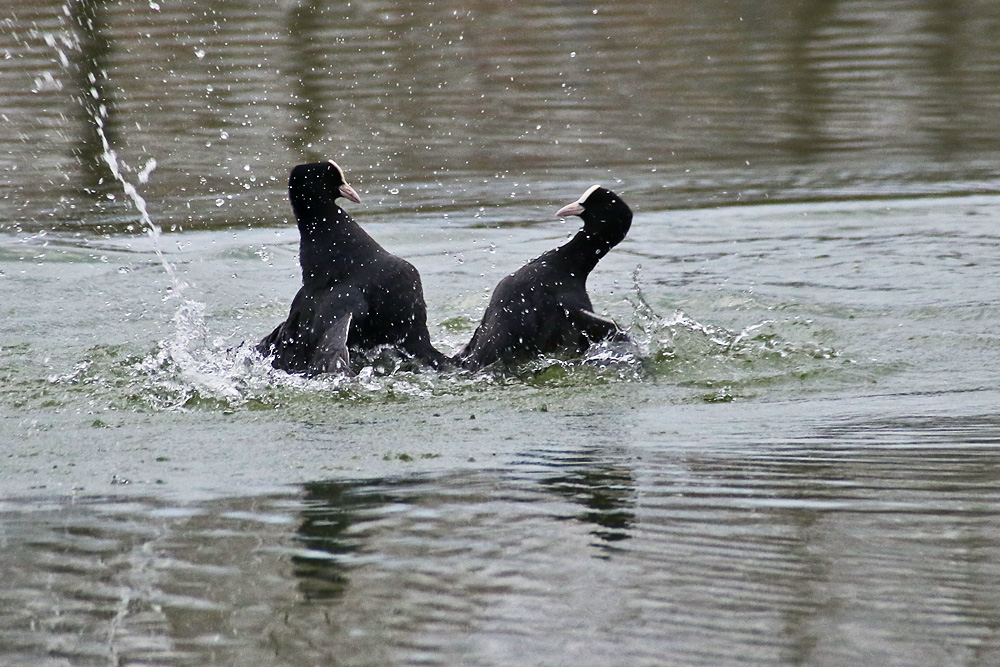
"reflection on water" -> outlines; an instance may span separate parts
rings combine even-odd
[[[1000,655],[999,600],[991,584],[1000,573],[997,481],[999,429],[992,415],[978,419],[889,425],[901,443],[882,442],[878,425],[823,428],[814,436],[733,456],[656,448],[561,452],[550,447],[525,451],[523,462],[506,469],[407,478],[310,483],[286,494],[228,499],[178,506],[140,497],[4,503],[2,553],[6,574],[0,590],[0,646],[10,665],[64,659],[73,664],[152,662],[159,664],[442,664],[553,664],[657,664],[667,654],[674,664],[992,664]],[[966,435],[941,448],[938,430]],[[868,434],[856,440],[832,435],[837,430]]]
[[[73,92],[78,105],[73,116],[80,130],[80,140],[71,148],[78,159],[81,178],[73,183],[82,185],[81,199],[92,195],[99,201],[113,192],[117,184],[104,159],[104,137],[112,147],[122,142],[121,125],[113,115],[116,111],[115,86],[108,83],[112,46],[105,23],[105,0],[82,0],[67,5],[70,14],[69,19],[75,30],[77,52],[67,67],[72,74]],[[67,54],[60,49],[62,56]]]
[[[350,538],[353,525],[365,517],[365,511],[392,503],[392,498],[384,493],[372,493],[370,489],[379,486],[378,482],[355,484],[340,482],[316,482],[305,485],[303,501],[302,522],[298,529],[298,539],[308,551],[292,556],[293,573],[299,583],[299,590],[305,600],[324,600],[341,597],[348,582],[348,574],[343,557],[358,550],[358,546]]]
[[[476,486],[476,480],[463,475],[455,478],[420,480],[370,480],[363,482],[318,482],[305,484],[302,499],[301,521],[295,539],[304,549],[291,557],[294,575],[303,599],[310,601],[330,600],[342,597],[349,584],[352,564],[361,561],[366,550],[365,536],[373,531],[365,525],[387,512],[421,515],[435,508],[427,517],[431,519],[457,502],[457,497],[447,489]],[[628,466],[602,458],[599,452],[568,457],[565,452],[545,451],[528,458],[533,469],[530,478],[540,483],[539,491],[548,491],[579,506],[563,517],[553,515],[554,519],[573,518],[590,525],[591,533],[601,541],[594,545],[603,552],[610,544],[630,537],[629,531],[635,521],[633,511],[635,490],[632,486],[632,472]],[[519,498],[513,502],[539,502],[538,491],[533,491],[529,497]],[[445,535],[429,532],[424,537],[430,542],[446,539]],[[559,473],[554,476],[541,475],[554,469]],[[442,504],[442,486],[447,487]]]
[[[12,38],[3,67],[10,133],[3,140],[8,196],[19,202],[13,220],[23,227],[80,224],[80,212],[111,207],[112,219],[130,216],[94,185],[104,175],[92,119],[103,117],[114,148],[135,169],[153,156],[160,166],[147,191],[164,226],[274,224],[287,217],[284,184],[289,164],[339,156],[369,195],[368,206],[406,211],[498,204],[514,197],[529,204],[548,203],[597,179],[624,183],[638,211],[730,202],[869,195],[997,191],[995,112],[1000,104],[1000,48],[994,38],[1000,7],[990,0],[945,0],[874,3],[867,0],[679,3],[668,12],[651,0],[585,5],[545,2],[439,2],[417,6],[387,0],[358,2],[340,8],[313,1],[244,7],[214,2],[153,3],[95,0],[63,4],[14,1],[15,16],[1,28]]]
[[[541,483],[551,491],[581,506],[579,511],[570,515],[574,518],[594,524],[590,533],[602,541],[598,546],[607,547],[616,542],[628,539],[636,518],[634,514],[635,492],[633,474],[630,467],[612,461],[602,460],[599,452],[582,452],[571,460],[563,455],[549,464],[559,468],[559,474],[541,479]]]

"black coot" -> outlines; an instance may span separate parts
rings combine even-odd
[[[581,216],[584,228],[565,244],[538,257],[501,281],[495,289],[482,321],[470,341],[455,359],[464,367],[475,370],[496,362],[513,363],[541,354],[555,352],[581,354],[594,342],[606,340],[625,341],[629,337],[612,321],[594,314],[586,288],[587,277],[602,257],[625,238],[632,220],[632,212],[619,195],[595,184],[577,200],[556,212],[557,217]]]
[[[263,355],[271,357],[273,367],[295,373],[352,373],[349,350],[370,351],[385,345],[393,346],[406,355],[438,368],[448,360],[432,346],[426,324],[426,308],[418,272],[410,263],[386,251],[335,203],[340,196],[359,204],[360,197],[346,181],[342,169],[332,161],[295,166],[289,178],[289,194],[300,232],[300,260],[304,282],[293,301],[287,319],[256,346]]]

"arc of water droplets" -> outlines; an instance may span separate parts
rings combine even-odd
[[[240,400],[239,392],[228,379],[219,376],[204,368],[203,360],[199,360],[189,347],[189,342],[198,337],[205,337],[204,304],[191,299],[183,299],[174,316],[175,331],[174,339],[167,343],[165,354],[178,363],[182,373],[188,380],[230,400]],[[111,146],[104,129],[105,108],[102,104],[93,119],[102,144],[102,158],[139,213],[142,226],[152,242],[154,252],[171,280],[174,293],[167,296],[180,299],[188,284],[177,275],[176,270],[163,253],[160,246],[161,228],[154,222],[149,214],[146,202],[137,189],[121,172],[117,155]],[[156,164],[153,159],[140,174],[139,179],[143,183]]]
[[[179,296],[187,285],[177,274],[174,268],[166,258],[160,246],[161,227],[153,222],[147,208],[147,203],[138,190],[122,173],[119,164],[117,154],[112,148],[104,130],[104,116],[106,109],[102,104],[99,114],[94,116],[94,120],[98,135],[102,143],[102,158],[108,166],[114,178],[122,186],[123,190],[135,206],[140,216],[141,223],[146,233],[151,239],[156,256],[171,279],[175,292],[175,296]],[[153,160],[150,167],[143,172],[146,176],[155,166],[155,160]]]
[[[182,299],[174,315],[175,334],[172,340],[166,342],[165,348],[158,356],[158,363],[162,363],[168,358],[177,363],[183,376],[197,386],[201,386],[230,400],[241,400],[240,392],[231,380],[218,374],[202,357],[211,357],[211,353],[203,354],[191,350],[190,345],[194,340],[207,338],[204,315],[205,304],[189,299]],[[117,154],[112,147],[105,131],[105,122],[109,113],[103,102],[91,116],[102,145],[101,157],[139,213],[142,227],[151,240],[155,254],[171,281],[172,291],[164,300],[181,297],[188,285],[178,275],[174,267],[165,256],[160,246],[161,228],[152,220],[145,200],[134,185],[123,174]],[[68,48],[77,48],[78,42],[68,35],[60,38],[50,34],[45,37],[46,43],[55,50],[62,68],[69,68],[69,60],[60,44]],[[146,183],[150,173],[156,166],[155,160],[150,160],[137,176],[140,183]],[[96,101],[100,99],[100,91],[94,86],[90,92]],[[64,8],[65,13],[69,14],[68,8]]]

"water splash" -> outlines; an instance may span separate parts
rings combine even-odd
[[[156,353],[130,366],[129,373],[137,395],[145,407],[159,411],[222,410],[245,409],[255,410],[274,409],[287,404],[308,402],[312,399],[335,400],[359,403],[374,402],[398,402],[439,393],[447,382],[434,374],[419,374],[403,370],[387,374],[373,366],[366,366],[354,377],[340,375],[302,376],[275,369],[252,346],[243,344],[227,349],[222,341],[216,340],[194,344],[181,349],[167,343]]]
[[[218,358],[218,351],[205,344],[209,336],[205,318],[205,304],[185,295],[190,286],[181,277],[162,249],[162,231],[151,215],[146,201],[135,184],[125,176],[123,165],[106,132],[109,110],[95,74],[88,77],[91,84],[88,97],[80,102],[90,121],[100,142],[100,157],[139,216],[141,229],[149,238],[157,260],[171,281],[163,301],[177,300],[178,304],[173,317],[174,331],[171,339],[163,344],[159,353],[148,360],[153,366],[164,365],[164,354],[179,368],[182,377],[200,391],[229,400],[239,400],[239,392],[232,379],[217,369],[222,360]],[[76,51],[79,58],[86,58],[79,41],[70,30],[60,36],[48,35],[45,42],[55,50],[60,65],[65,71],[70,68],[70,60],[66,54],[67,50]],[[157,165],[156,159],[149,159],[136,174],[137,184],[146,184]],[[67,6],[64,12],[67,16],[71,13]]]
[[[698,399],[708,402],[726,402],[755,395],[761,387],[784,384],[797,390],[813,377],[828,376],[836,363],[854,363],[843,359],[836,349],[818,340],[825,334],[810,320],[794,316],[787,319],[766,318],[734,330],[700,321],[677,308],[668,316],[659,316],[650,305],[643,292],[639,275],[641,266],[633,274],[632,319],[631,330],[639,347],[644,369],[650,377],[670,380],[682,387],[695,388]]]
[[[171,297],[179,299],[188,285],[178,275],[175,269],[162,251],[160,242],[162,234],[160,226],[153,221],[148,211],[147,204],[135,185],[126,178],[122,172],[116,151],[112,148],[105,131],[105,123],[107,116],[107,108],[102,103],[91,120],[95,123],[97,133],[102,143],[101,157],[109,169],[113,177],[120,185],[140,216],[141,227],[150,239],[157,258],[171,280],[173,289]],[[139,174],[140,183],[148,183],[149,175],[156,166],[155,159],[149,161]],[[94,94],[99,94],[94,87]]]

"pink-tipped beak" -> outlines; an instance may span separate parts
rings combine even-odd
[[[349,185],[345,183],[339,187],[339,191],[340,195],[346,198],[355,203],[361,203],[360,197],[356,191]]]
[[[580,216],[584,211],[584,206],[578,201],[576,201],[563,207],[556,212],[556,217],[564,218],[572,216]]]

